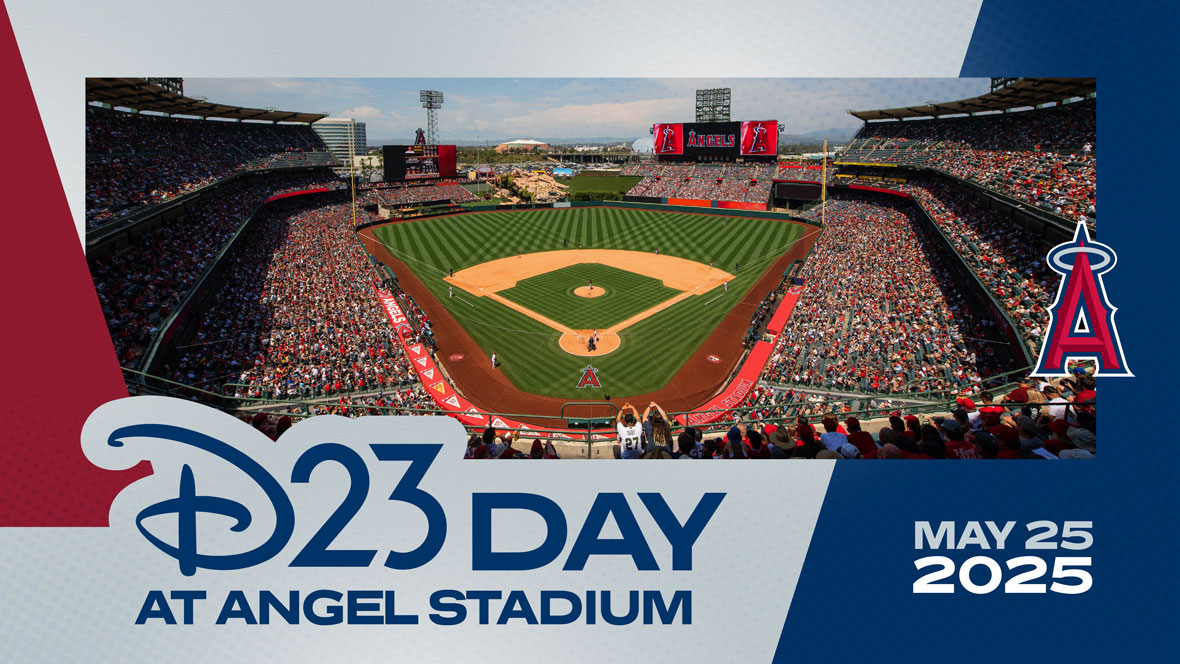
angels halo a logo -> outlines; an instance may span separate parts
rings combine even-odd
[[[582,375],[576,387],[579,388],[601,388],[602,386],[597,374],[597,369],[589,365],[582,370]]]
[[[1110,304],[1101,276],[1117,264],[1117,256],[1110,247],[1092,240],[1084,223],[1078,223],[1073,240],[1055,246],[1046,257],[1049,267],[1063,276],[1055,300],[1049,310],[1050,317],[1034,376],[1068,376],[1067,364],[1071,360],[1092,359],[1096,362],[1095,376],[1110,377],[1134,377],[1127,366],[1114,319],[1117,308]]]

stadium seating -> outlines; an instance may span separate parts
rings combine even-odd
[[[237,171],[302,166],[334,165],[335,161],[309,126],[182,119],[123,112],[88,106],[86,112],[86,139],[87,225],[92,228],[116,219],[145,205],[167,200],[214,182]]]
[[[1036,235],[1001,217],[946,184],[929,182],[898,185],[893,187],[912,195],[942,229],[957,251],[1006,310],[1034,350],[1039,350],[1056,286],[1057,278],[1044,260],[1048,249]]]
[[[935,168],[1035,205],[1043,210],[1077,221],[1093,222],[1096,216],[1096,102],[1091,99],[1073,103],[1035,110],[922,121],[866,123],[839,157],[841,162],[892,163]]]
[[[728,164],[662,163],[651,162],[643,164],[630,164],[630,169],[624,168],[623,174],[644,175],[643,179],[627,192],[627,196],[674,198],[747,202],[763,204],[768,201],[775,170],[773,165],[753,164]]]
[[[233,396],[288,400],[302,400],[336,396],[338,406],[347,404],[339,397],[356,393],[378,399],[382,396],[406,407],[429,405],[430,399],[418,389],[414,372],[393,336],[392,325],[375,294],[374,285],[380,279],[354,235],[349,205],[322,206],[295,201],[269,206],[245,239],[244,249],[202,320],[193,341],[184,348],[172,378],[185,383],[219,391],[223,384],[234,384]]]
[[[986,337],[991,323],[971,312],[946,268],[937,256],[934,241],[914,214],[912,204],[863,198],[853,192],[828,205],[824,231],[802,271],[809,284],[785,327],[764,374],[768,380],[796,385],[872,393],[928,392],[967,386],[1007,368],[1000,365]],[[815,208],[803,216],[819,216]]]
[[[459,184],[446,184],[440,185],[428,184],[426,185],[386,187],[375,190],[376,195],[382,204],[387,207],[396,207],[424,203],[430,203],[442,201],[452,201],[458,203],[475,202],[480,199]]]
[[[262,202],[276,193],[332,184],[339,181],[331,172],[318,170],[305,172],[276,172],[228,183],[183,215],[154,228],[141,236],[124,251],[89,260],[90,268],[120,364],[130,366],[137,362],[158,326],[186,295],[230,237]]]
[[[821,166],[813,163],[793,162],[779,162],[775,178],[780,179],[800,181],[819,182],[822,180],[823,170]],[[833,170],[829,169],[829,179]]]
[[[970,310],[912,205],[854,193],[837,193],[827,208],[826,226],[801,272],[808,283],[755,388],[726,418],[746,421],[743,427],[687,445],[689,458],[1045,458],[1094,452],[1095,406],[1054,403],[1054,392],[1020,387],[996,398],[986,394],[962,416],[967,437],[905,417],[919,395],[978,391],[980,378],[1007,370],[993,351],[994,324]],[[276,438],[297,416],[333,414],[351,417],[437,410],[399,346],[373,287],[383,279],[356,240],[349,206],[291,199],[269,205],[242,239],[192,337],[176,348],[163,377],[234,397],[274,400],[268,411],[242,413],[258,429]],[[269,196],[311,188],[345,186],[326,167],[336,163],[308,127],[166,118],[87,108],[87,223],[92,227],[239,173],[261,170],[222,184],[180,216],[133,238],[129,247],[89,259],[95,285],[121,365],[134,367],[168,315],[181,303],[245,219]],[[1057,109],[955,120],[867,125],[844,153],[866,161],[931,166],[1071,218],[1094,218],[1093,103],[1085,102]],[[1036,238],[1004,222],[947,184],[913,182],[892,187],[910,194],[926,210],[1034,346],[1039,341],[1054,281]],[[624,165],[623,174],[643,177],[629,195],[766,203],[774,177],[818,182],[822,172],[805,164],[710,164],[650,162]],[[478,200],[458,183],[411,186],[365,186],[357,191],[361,204],[395,206]],[[431,316],[392,281],[385,281],[423,343],[432,339]],[[867,409],[897,411],[896,423],[857,438],[844,416]],[[788,280],[754,310],[744,342],[756,342]],[[1080,380],[1056,393],[1085,404],[1095,397],[1093,381]],[[795,423],[761,428],[760,419],[787,418]],[[819,218],[817,208],[801,216]]]

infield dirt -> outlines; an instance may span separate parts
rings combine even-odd
[[[620,333],[629,327],[691,296],[698,296],[733,279],[733,275],[722,270],[679,257],[624,250],[602,249],[575,250],[540,252],[497,259],[466,268],[443,280],[478,297],[488,297],[561,333],[558,343],[561,349],[573,355],[595,357],[611,353],[622,345]],[[521,280],[580,264],[601,264],[659,280],[668,287],[681,293],[600,331],[595,349],[589,351],[587,342],[594,330],[575,330],[497,294],[513,287]],[[583,287],[589,293],[590,285]]]

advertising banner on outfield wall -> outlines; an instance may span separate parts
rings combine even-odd
[[[323,2],[171,3],[6,0],[0,12],[7,159],[0,161],[4,198],[3,455],[0,472],[0,661],[21,663],[387,662],[820,662],[953,664],[1164,662],[1175,658],[1179,497],[1168,298],[1152,287],[1174,259],[1175,205],[1157,174],[1167,173],[1174,134],[1145,90],[1161,85],[1152,63],[1173,61],[1179,14],[1174,4],[992,0],[735,3],[602,1],[533,7],[467,2],[362,4],[348,18],[395,37],[350,39],[341,57],[326,54]],[[646,203],[567,204],[561,185],[533,192],[551,203],[471,207],[481,195],[449,180],[503,139],[562,145],[537,159],[598,158],[573,146],[632,145],[624,172],[670,173],[678,185],[614,172],[568,186],[639,193]],[[897,178],[832,188],[821,216],[816,182],[776,182],[791,212],[743,211],[751,164],[826,139],[835,146],[834,176],[860,183],[858,164],[893,169]],[[363,123],[374,152],[365,162],[416,186],[352,188],[330,130],[342,120]],[[693,91],[730,88],[731,115],[772,120],[657,123],[694,117]],[[525,265],[541,252],[578,258],[529,276],[460,274],[485,260]],[[570,422],[569,393],[615,417]],[[392,198],[422,214],[377,218],[373,201]],[[682,264],[662,275],[633,272],[675,256]],[[1013,359],[1001,347],[1022,344],[1035,358]],[[515,412],[521,394],[538,399],[534,412]]]

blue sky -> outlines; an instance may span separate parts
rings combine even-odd
[[[369,139],[411,138],[414,129],[425,125],[425,111],[418,100],[419,89],[443,90],[446,100],[437,118],[441,140],[489,140],[523,138],[646,137],[651,123],[693,120],[696,88],[732,87],[732,118],[749,120],[775,119],[785,123],[788,134],[801,134],[823,129],[860,126],[846,111],[955,100],[988,92],[988,79],[854,79],[655,79],[459,78],[423,79],[185,78],[185,93],[215,102],[286,110],[329,113],[333,117],[351,117],[366,122]]]

